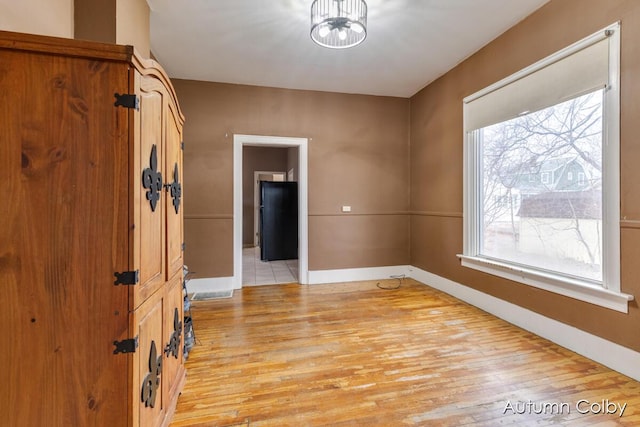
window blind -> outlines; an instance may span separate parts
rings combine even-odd
[[[607,86],[609,76],[609,31],[600,32],[557,53],[469,97],[464,100],[465,117],[464,130],[468,132],[511,119],[525,113],[537,111],[589,92]]]

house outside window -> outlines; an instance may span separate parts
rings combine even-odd
[[[543,184],[549,184],[549,172],[543,172],[541,175],[541,180]]]
[[[465,160],[464,253],[459,256],[465,266],[624,312],[631,297],[620,292],[619,259],[619,24],[614,24],[465,99],[464,106],[465,138]],[[505,197],[511,203],[495,203]]]

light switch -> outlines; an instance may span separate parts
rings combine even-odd
[[[351,212],[351,206],[342,206],[342,212]]]

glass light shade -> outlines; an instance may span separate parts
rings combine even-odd
[[[352,31],[356,32],[357,33],[361,33],[365,30],[364,29],[360,23],[356,22],[353,22],[350,27]]]
[[[322,38],[326,37],[331,31],[330,27],[327,25],[321,25],[318,32],[319,36]]]
[[[310,34],[313,41],[319,45],[327,48],[342,49],[355,46],[363,42],[367,35],[367,5],[365,0],[314,0],[311,7],[311,30]]]

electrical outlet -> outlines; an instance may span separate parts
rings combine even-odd
[[[351,206],[342,206],[342,212],[351,212]]]

